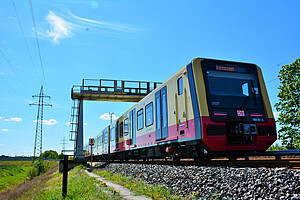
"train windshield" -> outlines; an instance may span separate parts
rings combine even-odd
[[[242,73],[223,71],[207,70],[206,73],[209,92],[209,96],[210,106],[214,107],[225,108],[235,108],[237,109],[246,107],[250,109],[256,109],[262,107],[260,99],[260,95],[257,78],[256,74],[248,73]]]
[[[255,91],[255,95],[259,95],[258,90],[258,86],[256,78],[254,74],[253,74],[231,73],[219,71],[207,71],[207,73],[209,84],[210,94],[215,95],[236,96],[245,97],[251,95],[249,94],[254,94],[254,90]]]

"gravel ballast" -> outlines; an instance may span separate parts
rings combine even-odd
[[[244,168],[236,167],[211,167],[189,166],[154,165],[150,164],[129,164],[105,163],[104,165],[98,164],[101,169],[107,170],[124,175],[134,177],[140,177],[150,184],[160,184],[164,185],[170,189],[172,193],[176,193],[182,196],[186,196],[192,193],[202,199],[287,199],[300,200],[300,170],[281,168],[252,168],[248,167]]]

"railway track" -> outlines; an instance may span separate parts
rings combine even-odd
[[[276,160],[269,160],[265,159],[255,160],[237,160],[233,161],[224,159],[212,159],[214,160],[206,161],[201,161],[185,160],[179,161],[163,160],[165,161],[159,160],[135,161],[134,160],[124,161],[108,161],[111,163],[116,163],[147,164],[167,165],[188,166],[192,165],[199,166],[223,166],[250,167],[262,167],[277,168],[282,167],[289,168],[300,169],[300,159],[286,159],[278,161]]]
[[[195,161],[192,159],[182,159],[179,161],[174,161],[171,159],[149,159],[121,161],[117,160],[113,161],[107,161],[105,162],[117,163],[121,163],[144,164],[150,164],[167,165],[171,165],[186,166],[190,165],[201,166],[225,166],[248,167],[264,167],[277,168],[282,167],[289,168],[300,169],[300,150],[286,150],[284,151],[268,151],[263,153],[256,156],[251,156],[234,160],[230,160],[227,158],[214,158],[204,161]]]
[[[300,188],[299,183],[300,173],[300,169],[289,169],[298,167],[300,160],[295,158],[291,159],[285,158],[280,161],[271,160],[266,158],[258,157],[250,157],[248,161],[240,159],[235,161],[231,161],[224,159],[215,159],[210,161],[194,162],[191,160],[183,160],[179,163],[168,161],[135,161],[111,163],[107,162],[97,163],[96,166],[103,170],[107,170],[113,173],[119,173],[126,176],[136,178],[140,178],[153,185],[158,184],[163,184],[172,191],[184,196],[188,196],[192,193],[201,199],[275,199],[300,199]],[[228,166],[242,166],[240,167],[226,167]]]

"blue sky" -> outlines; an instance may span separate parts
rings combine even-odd
[[[262,68],[272,105],[276,103],[279,83],[276,78],[281,65],[290,63],[300,56],[299,19],[300,1],[263,1],[259,0],[239,1],[158,1],[154,0],[148,1],[131,0],[127,1],[51,0],[32,0],[41,59],[39,55],[30,8],[30,0],[2,0],[0,10],[0,155],[32,155],[34,141],[37,107],[30,107],[29,103],[35,102],[31,95],[38,94],[42,83],[46,94],[51,96],[49,103],[53,104],[52,108],[46,107],[44,111],[43,150],[53,149],[61,152],[63,137],[69,138],[69,125],[72,102],[70,96],[71,85],[80,84],[83,78],[99,78],[152,81],[164,81],[186,64],[196,57],[202,57],[254,63]],[[108,125],[110,121],[99,118],[106,113],[113,112],[119,116],[134,104],[130,103],[97,102],[84,102],[85,142]],[[68,141],[67,148],[73,148],[73,143]]]

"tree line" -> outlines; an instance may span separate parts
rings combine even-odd
[[[282,145],[287,149],[300,149],[300,58],[288,65],[284,65],[282,66],[278,76],[280,82],[278,87],[279,91],[277,96],[279,99],[278,103],[275,104],[275,107],[279,115],[278,119],[276,120],[279,124],[278,137],[282,142]]]

